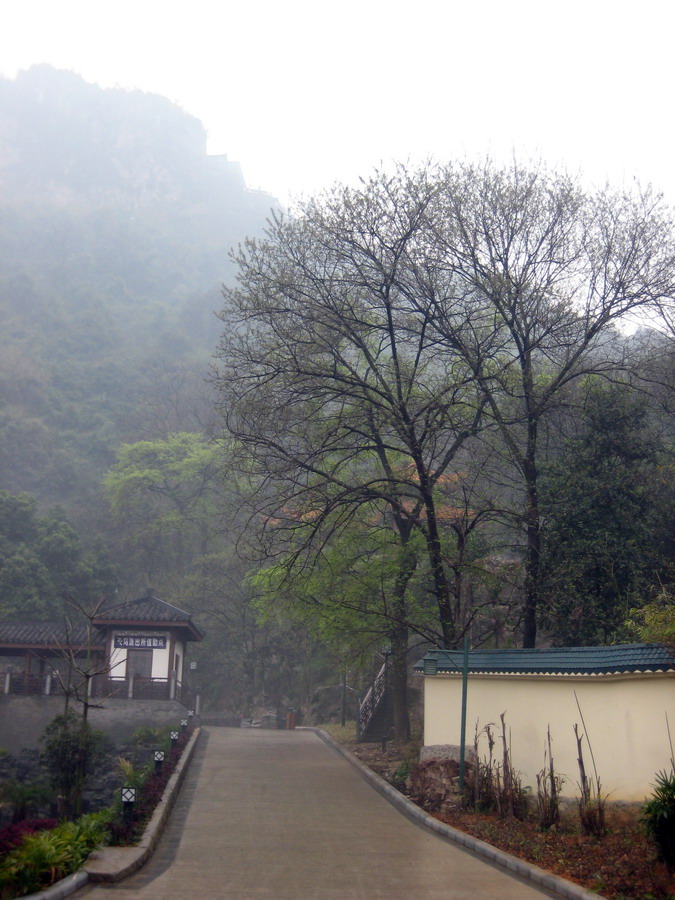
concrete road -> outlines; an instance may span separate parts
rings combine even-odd
[[[74,896],[79,900],[126,900],[237,900],[256,898],[284,900],[458,900],[532,900],[548,895],[414,824],[372,788],[355,769],[312,732],[206,728],[167,829],[152,860],[135,875],[115,886],[88,886]]]

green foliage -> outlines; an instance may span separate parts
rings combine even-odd
[[[39,515],[35,499],[26,494],[13,495],[0,490],[0,617],[7,618],[19,615],[23,618],[55,618],[63,614],[63,604],[66,598],[72,597],[81,602],[86,602],[93,596],[99,596],[114,584],[112,569],[101,548],[86,550],[74,528],[68,523],[62,510],[55,508],[43,516]]]
[[[634,633],[640,641],[649,642],[661,642],[675,645],[675,598],[669,588],[663,588],[657,595],[655,599],[646,603],[641,607],[631,609],[626,625],[630,633]]]
[[[404,760],[395,771],[392,775],[391,778],[392,783],[396,786],[404,786],[407,779],[411,773],[413,766],[409,760]]]
[[[604,644],[625,637],[624,625],[628,611],[648,589],[656,572],[666,573],[671,562],[659,555],[655,546],[652,481],[656,468],[655,442],[650,430],[644,403],[626,387],[604,387],[593,384],[587,400],[580,436],[566,442],[557,458],[547,466],[542,487],[542,506],[548,510],[542,533],[542,549],[540,569],[546,602],[542,618],[553,639],[563,645]]]
[[[656,844],[660,856],[670,871],[675,871],[675,768],[669,772],[663,771],[657,773],[654,792],[643,808],[643,822],[646,831]]]
[[[195,557],[208,553],[216,535],[223,509],[224,493],[220,476],[223,466],[222,451],[202,435],[193,433],[177,433],[160,440],[124,444],[118,449],[116,465],[106,474],[104,482],[114,519],[124,528],[126,550],[136,557],[144,572],[152,574],[158,569],[172,569],[175,576],[185,575]]]
[[[136,745],[153,746],[157,747],[164,744],[169,738],[169,734],[170,728],[164,727],[159,727],[155,728],[144,726],[135,730],[132,736],[133,743]]]
[[[433,629],[434,613],[411,589],[405,591],[404,606],[397,606],[393,601],[395,584],[402,571],[409,572],[408,583],[414,575],[419,557],[423,552],[423,537],[416,532],[403,548],[393,528],[380,527],[371,520],[377,513],[374,508],[353,519],[349,528],[335,535],[312,566],[296,565],[297,560],[292,556],[251,576],[251,584],[256,592],[255,603],[264,616],[288,617],[303,624],[338,654],[347,657],[356,655],[375,641],[387,640],[393,628],[401,621],[420,631]]]
[[[12,822],[17,823],[28,817],[29,811],[49,799],[51,794],[48,786],[40,782],[26,782],[13,779],[8,779],[0,783],[0,799],[12,806]]]
[[[250,716],[256,706],[307,706],[317,683],[330,676],[334,681],[335,659],[298,618],[284,616],[285,600],[280,596],[277,616],[271,603],[269,615],[262,615],[252,602],[253,591],[246,578],[247,567],[232,546],[221,551],[198,557],[191,566],[189,575],[180,581],[180,594],[185,600],[185,608],[199,610],[199,622],[205,631],[205,640],[192,648],[191,654],[196,661],[203,690],[202,695],[209,707],[234,718]]]
[[[136,767],[133,762],[120,756],[117,761],[117,765],[125,785],[138,788],[142,785],[152,770],[149,765],[141,767]]]
[[[99,88],[72,74],[41,66],[0,81],[0,115],[9,163],[3,167],[3,189],[0,204],[0,321],[3,337],[0,377],[4,405],[0,414],[0,488],[30,491],[43,506],[62,502],[74,522],[109,534],[99,483],[121,441],[203,426],[209,417],[204,398],[204,379],[219,327],[212,311],[218,302],[220,284],[230,276],[229,248],[262,229],[275,198],[247,190],[237,164],[207,156],[201,123],[165,99],[154,95]]]
[[[77,822],[64,823],[49,831],[41,831],[26,836],[19,847],[7,855],[0,864],[0,896],[3,900],[36,892],[78,870],[89,855],[105,838],[108,813],[104,812],[81,817]]]
[[[87,722],[70,709],[67,713],[57,716],[47,727],[41,740],[43,747],[40,759],[48,774],[52,785],[64,799],[67,813],[72,813],[78,806],[82,790],[87,781],[94,773],[104,757],[104,733],[91,728]]]
[[[344,726],[338,723],[325,723],[320,727],[341,744],[347,744],[355,740],[356,730],[356,722],[353,720],[347,720]]]

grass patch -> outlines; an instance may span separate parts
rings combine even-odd
[[[319,726],[338,742],[343,744],[356,743],[356,726],[355,721],[347,721],[344,726],[337,723],[330,723]]]

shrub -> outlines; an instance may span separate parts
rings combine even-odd
[[[62,836],[55,829],[51,831],[42,831],[25,837],[20,846],[7,856],[0,869],[0,883],[3,889],[3,896],[17,896],[38,891],[42,888],[50,885],[70,872],[69,862],[70,856],[68,847]]]
[[[412,769],[410,761],[404,760],[392,774],[390,780],[393,786],[402,791],[404,790],[407,780],[411,773]]]
[[[132,736],[132,740],[135,746],[156,747],[164,747],[169,741],[169,734],[170,728],[165,726],[153,728],[145,726],[137,729]]]
[[[123,778],[125,785],[137,788],[141,787],[150,772],[149,766],[139,767],[135,766],[131,761],[119,756],[117,763],[119,771]]]
[[[53,786],[65,800],[67,816],[79,811],[82,790],[88,779],[102,762],[104,755],[103,743],[105,738],[103,732],[92,729],[84,719],[71,710],[65,714],[57,716],[47,727],[42,738],[43,748],[41,755],[41,761],[47,770]]]
[[[96,846],[101,843],[105,835],[107,812],[98,813],[83,817],[77,822],[63,823],[48,831],[44,830],[24,835],[19,846],[9,852],[0,865],[0,898],[4,900],[41,890],[77,870]]]
[[[29,811],[36,812],[38,807],[50,799],[51,793],[47,785],[40,782],[29,782],[12,779],[7,779],[0,786],[0,798],[12,806],[12,822],[17,823],[26,819]]]
[[[547,729],[547,749],[545,753],[544,768],[536,775],[537,785],[537,805],[540,829],[547,830],[558,825],[560,821],[559,798],[565,778],[555,772],[552,753],[550,725]]]
[[[123,820],[121,799],[117,797],[115,807],[115,817],[109,824],[110,843],[114,845],[126,845],[135,843],[160,800],[190,735],[189,731],[180,734],[176,746],[167,752],[162,769],[158,772],[146,767],[137,770],[128,760],[118,759],[118,765],[128,783],[137,788],[137,799],[133,809],[133,818],[131,822]]]
[[[655,788],[651,798],[643,808],[643,824],[648,834],[656,843],[660,857],[671,872],[675,870],[675,769],[669,774],[665,771],[657,773]]]
[[[513,768],[510,748],[506,733],[505,714],[500,715],[502,735],[502,762],[498,763],[494,757],[495,739],[491,724],[486,725],[479,733],[477,723],[475,728],[474,747],[475,763],[471,777],[465,788],[465,800],[472,801],[475,811],[495,813],[502,818],[514,817],[520,820],[527,818],[528,808],[528,799],[525,788],[523,788],[519,773]],[[479,740],[484,733],[487,737],[488,745],[488,758],[482,761],[479,756]]]
[[[583,739],[586,735],[580,734],[577,722],[573,726],[576,739],[580,779],[579,783],[580,795],[577,801],[580,825],[583,834],[600,838],[607,833],[605,818],[607,795],[602,793],[602,785],[593,761],[594,775],[593,779],[586,775],[582,744]],[[592,748],[590,757],[593,759]]]
[[[58,819],[29,819],[17,823],[13,823],[0,828],[0,857],[2,857],[18,847],[22,842],[25,836],[43,830],[50,830],[58,825]]]

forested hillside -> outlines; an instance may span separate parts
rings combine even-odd
[[[100,482],[121,441],[162,436],[171,430],[196,429],[208,360],[218,336],[219,287],[232,273],[228,252],[248,235],[259,233],[275,201],[268,195],[247,190],[238,165],[206,154],[206,134],[201,123],[160,96],[95,87],[74,74],[42,66],[0,82],[0,319],[2,330],[0,437],[0,489],[31,492],[41,505],[61,503],[79,525],[98,523],[102,517]]]

